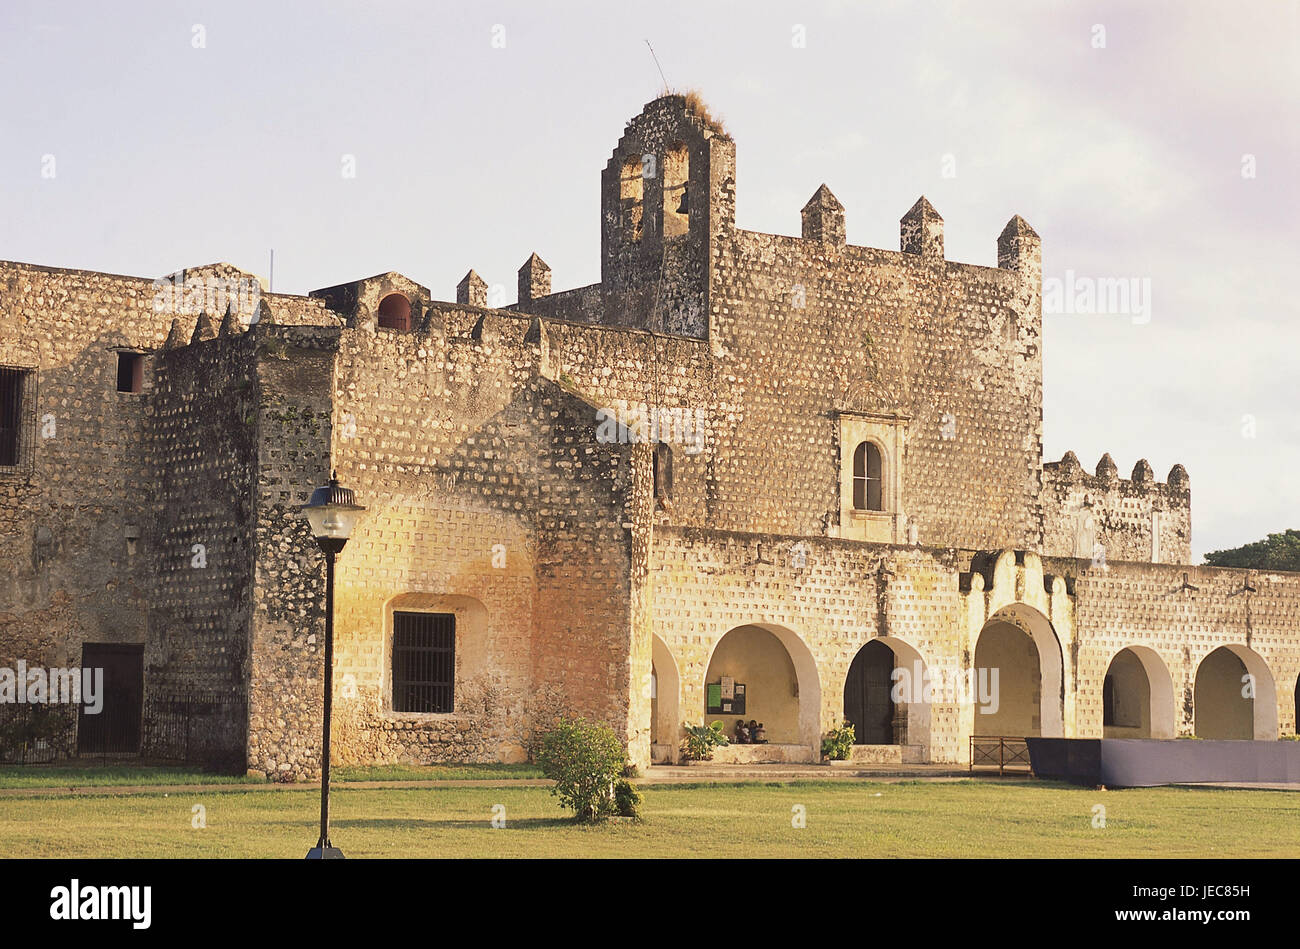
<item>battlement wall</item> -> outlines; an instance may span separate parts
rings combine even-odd
[[[1071,451],[1059,462],[1044,463],[1042,500],[1044,524],[1043,555],[1047,556],[1160,563],[1185,564],[1191,561],[1191,481],[1182,465],[1174,465],[1165,482],[1156,482],[1150,465],[1144,460],[1137,462],[1129,479],[1119,479],[1116,465],[1107,453],[1099,462],[1093,475],[1085,471]]]

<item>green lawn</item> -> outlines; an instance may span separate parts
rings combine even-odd
[[[571,824],[545,788],[515,786],[420,789],[337,789],[332,796],[333,840],[350,857],[626,857],[701,856],[724,857],[1002,857],[1294,857],[1300,854],[1300,793],[1201,789],[1088,790],[1041,782],[868,783],[822,782],[778,784],[646,786],[644,823],[584,827]],[[227,790],[122,796],[0,797],[0,854],[17,857],[301,857],[315,841],[318,797],[309,791],[255,791],[234,786]],[[206,810],[206,829],[192,829],[192,807],[200,803]],[[505,805],[506,829],[489,824],[496,804]],[[806,809],[807,827],[792,828],[792,807]],[[1106,828],[1093,828],[1095,804],[1105,805]]]

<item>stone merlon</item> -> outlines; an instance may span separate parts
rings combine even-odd
[[[944,256],[944,224],[942,218],[925,197],[921,196],[911,209],[900,220],[900,248],[902,252],[917,255],[927,259],[943,260]]]
[[[456,287],[456,303],[461,304],[482,307],[487,307],[487,284],[472,268]]]
[[[823,182],[802,210],[802,237],[807,240],[814,240],[835,246],[844,246],[846,242],[845,217],[844,207]]]
[[[518,303],[522,305],[550,294],[551,290],[551,268],[534,252],[521,267],[518,272]]]

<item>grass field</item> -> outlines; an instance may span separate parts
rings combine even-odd
[[[881,783],[824,781],[808,783],[646,786],[643,824],[573,825],[545,788],[520,786],[401,789],[338,788],[332,795],[332,839],[350,858],[379,857],[1300,857],[1300,793],[1201,789],[1087,790],[1040,781],[986,781]],[[318,796],[310,791],[256,791],[234,785],[227,789],[190,792],[0,798],[0,854],[12,857],[302,857],[316,839]],[[505,806],[506,828],[492,828],[493,805]],[[207,827],[192,828],[193,806],[204,806]],[[791,826],[796,804],[806,809],[806,828]],[[1093,827],[1096,804],[1105,806],[1105,828]]]

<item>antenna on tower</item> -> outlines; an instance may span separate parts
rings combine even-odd
[[[669,89],[668,84],[653,48],[648,39],[643,40],[649,49],[657,69],[659,71],[665,92]]]
[[[268,283],[268,292],[273,292],[274,280],[274,249],[270,248],[270,261]]]

